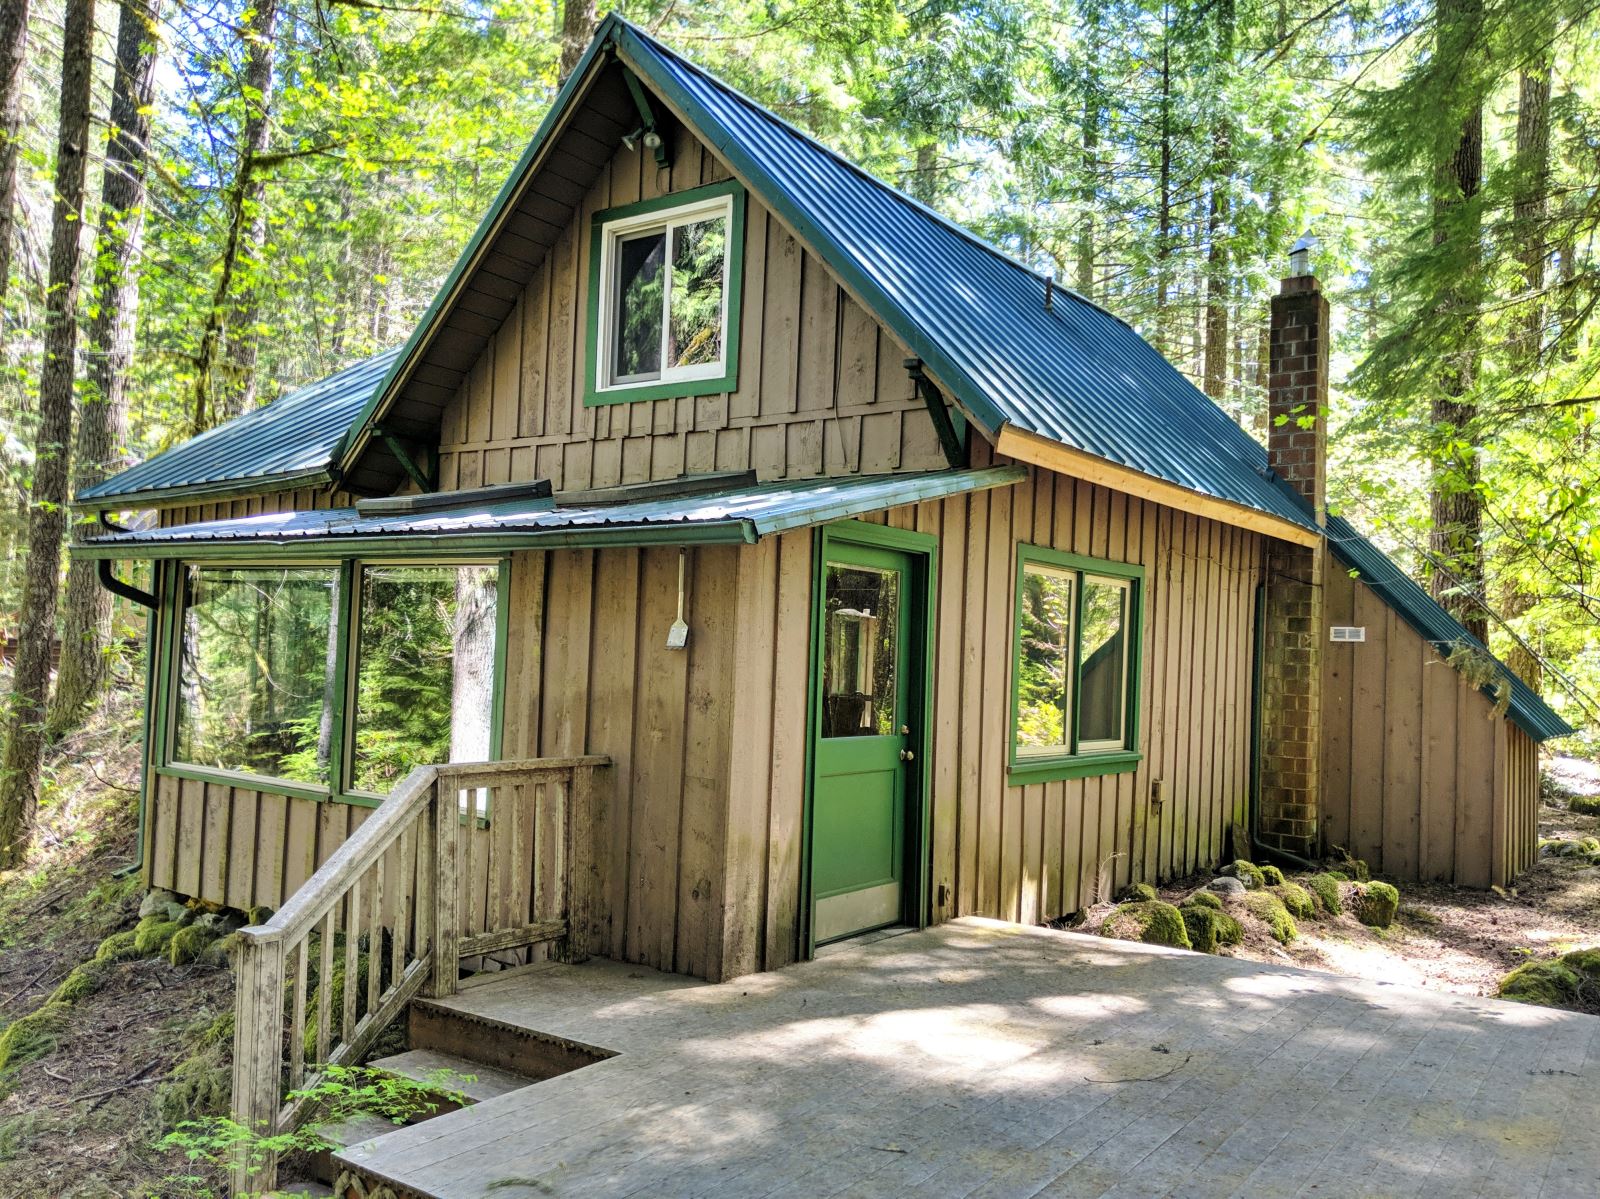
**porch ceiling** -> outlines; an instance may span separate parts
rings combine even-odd
[[[610,502],[529,496],[422,512],[373,516],[351,509],[292,512],[109,534],[75,545],[73,552],[85,558],[128,559],[242,557],[270,548],[295,550],[309,556],[353,549],[362,553],[466,553],[523,548],[663,543],[752,542],[775,533],[952,495],[1014,484],[1027,476],[1024,466],[1006,465],[980,469],[742,484],[719,490],[662,496],[658,493],[629,500],[623,487]]]

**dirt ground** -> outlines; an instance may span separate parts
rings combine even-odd
[[[1402,883],[1399,917],[1388,931],[1368,928],[1349,916],[1298,921],[1300,937],[1286,946],[1279,945],[1260,923],[1245,918],[1245,943],[1220,952],[1234,956],[1467,995],[1495,996],[1502,976],[1530,959],[1555,957],[1575,949],[1600,946],[1600,867],[1563,857],[1545,856],[1506,893],[1472,891],[1446,884]],[[1540,813],[1540,839],[1600,837],[1600,818],[1568,811],[1564,797],[1570,793],[1600,795],[1600,765],[1564,757],[1548,764]],[[1213,877],[1204,873],[1160,888],[1162,898],[1175,903]],[[1092,932],[1099,920],[1092,912],[1083,927]],[[1600,1002],[1584,1009],[1600,1015]]]
[[[213,1181],[176,1151],[156,1149],[169,1121],[162,1113],[194,1088],[172,1088],[169,1075],[178,1063],[195,1056],[215,1019],[232,1008],[232,980],[227,970],[195,964],[177,967],[159,958],[123,962],[109,969],[96,991],[61,1009],[42,1033],[42,1055],[0,1073],[0,1199],[119,1197],[187,1199],[213,1193]],[[0,1027],[37,1010],[74,967],[89,958],[106,935],[134,926],[142,893],[137,876],[117,873],[136,859],[137,733],[128,737],[120,712],[103,731],[74,738],[53,765],[42,805],[40,843],[27,867],[0,876]],[[226,1044],[190,1065],[202,1091],[227,1077]]]

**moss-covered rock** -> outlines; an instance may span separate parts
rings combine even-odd
[[[8,1026],[0,1036],[0,1073],[45,1056],[53,1051],[66,1022],[67,1005],[59,1003],[48,1003],[35,1011],[21,1017]]]
[[[1282,944],[1286,945],[1298,937],[1298,927],[1282,900],[1270,891],[1249,892],[1245,898],[1247,910],[1257,919],[1266,924],[1272,936]]]
[[[1550,1006],[1561,1006],[1575,1001],[1583,981],[1577,972],[1560,960],[1543,960],[1526,963],[1514,969],[1501,980],[1499,987],[1499,997],[1518,1002]]]
[[[1568,800],[1568,806],[1572,812],[1585,815],[1600,816],[1600,796],[1593,796],[1573,795]]]
[[[1180,909],[1192,947],[1200,952],[1215,953],[1220,945],[1237,945],[1242,940],[1243,928],[1236,919],[1227,913],[1207,904],[1186,902]]]
[[[179,965],[199,960],[210,945],[218,939],[218,934],[213,928],[199,923],[193,923],[180,928],[170,939],[167,949],[167,955],[172,964]]]
[[[97,958],[92,958],[76,966],[61,982],[47,1000],[47,1004],[72,1004],[96,992],[110,971],[112,963],[102,962]]]
[[[1224,876],[1234,877],[1244,884],[1248,890],[1259,890],[1265,887],[1266,883],[1262,868],[1242,859],[1233,862],[1223,868],[1221,872]]]
[[[130,960],[138,956],[136,945],[136,930],[129,929],[114,933],[104,939],[96,951],[95,957],[97,961],[111,963]]]
[[[1581,855],[1590,857],[1600,854],[1600,838],[1589,836],[1578,839],[1578,851]]]
[[[1224,905],[1221,898],[1213,892],[1206,890],[1200,890],[1193,893],[1183,901],[1183,907],[1198,906],[1207,907],[1219,911],[1224,910]]]
[[[1265,885],[1269,887],[1281,885],[1286,881],[1282,872],[1277,866],[1269,864],[1262,864],[1259,868],[1263,877]]]
[[[265,925],[275,914],[274,909],[264,906],[256,906],[248,909],[246,913],[247,924],[251,926]]]
[[[1158,900],[1123,903],[1106,919],[1101,929],[1102,935],[1120,939],[1184,948],[1192,948],[1183,916],[1176,907]]]
[[[178,921],[165,919],[160,916],[152,916],[141,919],[135,929],[134,948],[139,956],[154,956],[164,952],[174,936],[182,926]]]
[[[1386,929],[1391,926],[1399,905],[1399,891],[1391,885],[1381,882],[1370,882],[1358,885],[1353,898],[1353,911],[1359,921],[1371,927]]]
[[[1282,902],[1291,915],[1297,919],[1310,919],[1315,915],[1316,905],[1310,893],[1298,884],[1291,882],[1283,882],[1270,888],[1271,893],[1275,894]]]
[[[1137,882],[1129,885],[1122,890],[1118,897],[1119,902],[1131,902],[1154,901],[1159,900],[1159,894],[1153,886],[1147,883]]]
[[[1310,893],[1323,911],[1332,916],[1340,915],[1344,911],[1341,892],[1341,880],[1335,872],[1324,872],[1307,877],[1303,881],[1304,889]]]

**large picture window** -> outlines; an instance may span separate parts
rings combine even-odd
[[[370,566],[362,570],[351,785],[355,791],[385,793],[418,765],[486,760],[491,757],[498,570],[491,565],[458,566]]]
[[[178,613],[166,767],[177,772],[260,776],[297,795],[341,797],[364,804],[387,793],[417,765],[489,760],[498,754],[496,686],[503,636],[499,564],[346,564],[279,567],[190,565],[180,568],[184,599]]]
[[[335,662],[338,646],[335,624],[339,571],[336,567],[262,568],[187,568],[180,656],[177,671],[173,756],[183,764],[321,784],[329,783],[333,732]]]
[[[1011,768],[1012,780],[1021,782],[1130,769],[1137,761],[1137,693],[1142,567],[1090,559],[1025,544],[1019,549],[1014,651]]]
[[[607,403],[732,390],[736,384],[738,332],[737,323],[743,237],[743,193],[737,184],[727,182],[597,214],[592,249],[588,402]]]

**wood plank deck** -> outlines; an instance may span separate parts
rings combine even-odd
[[[448,1003],[465,1012],[616,1051],[618,1056],[346,1151],[342,1160],[407,1192],[444,1199],[516,1199],[520,1196],[1083,1196],[1592,1196],[1600,1167],[1600,1120],[1592,1119],[1600,1086],[1600,1019],[968,918],[920,932],[846,946],[809,963],[712,986],[610,962],[544,967],[466,990]]]

